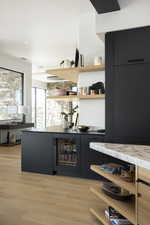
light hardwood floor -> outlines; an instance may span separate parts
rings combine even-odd
[[[0,147],[0,225],[89,225],[100,224],[89,214],[89,208],[98,204],[99,200],[96,200],[92,194],[90,193],[89,188],[93,183],[97,184],[97,181],[59,176],[54,176],[37,174],[29,173],[22,173],[20,167],[20,146],[15,147]]]

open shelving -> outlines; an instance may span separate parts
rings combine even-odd
[[[97,94],[93,95],[79,95],[79,99],[104,99],[105,98],[105,94]]]
[[[62,100],[66,101],[64,100],[68,101],[66,100],[70,101],[73,100],[88,99],[104,99],[105,98],[105,94],[96,94],[94,95],[75,95],[61,96],[48,96],[47,99],[51,99]]]
[[[93,216],[97,218],[96,219],[105,225],[110,225],[109,221],[107,219],[104,214],[105,208],[104,206],[100,206],[96,208],[94,207],[95,208],[90,208],[90,211]]]
[[[117,185],[125,189],[133,194],[137,193],[136,192],[136,186],[134,182],[133,183],[127,182],[121,179],[119,175],[116,175],[108,173],[101,169],[102,168],[98,165],[91,165],[91,170],[102,176],[111,181]]]
[[[72,100],[70,101],[74,100],[77,100],[78,98],[78,96],[76,95],[67,95],[69,96],[65,95],[67,96],[48,96],[47,99],[61,100],[65,100],[63,101],[67,100],[65,101],[70,100],[68,101]]]
[[[104,204],[108,206],[110,206],[116,210],[122,215],[129,220],[132,224],[136,225],[137,223],[137,218],[136,213],[137,209],[136,205],[137,191],[137,186],[135,182],[131,183],[125,181],[121,179],[119,175],[115,175],[110,173],[108,173],[103,170],[102,170],[100,165],[91,165],[91,170],[100,175],[104,177],[108,180],[109,180],[115,184],[128,191],[132,194],[133,194],[133,196],[130,200],[126,201],[122,201],[116,200],[109,196],[104,193],[102,189],[102,182],[98,185],[94,187],[91,187],[90,190],[95,196],[101,200],[100,205],[100,209],[95,208],[91,208],[90,211],[102,224],[106,225],[110,224],[108,220],[105,217],[105,212],[104,214],[105,207],[103,206]]]
[[[105,69],[105,65],[103,64],[101,65],[94,65],[90,66],[80,67],[78,69],[79,72],[91,72],[96,71],[94,72],[99,71],[104,71]]]
[[[81,72],[90,72],[99,71],[103,71],[105,70],[105,66],[104,64],[102,65],[98,65],[96,66],[94,65],[82,67],[78,67],[64,68],[50,69],[46,71],[48,74],[57,76],[66,80],[73,81],[71,82],[77,83],[80,71]]]
[[[92,187],[90,188],[91,192],[97,196],[97,197],[103,201],[109,206],[113,207],[115,209],[121,214],[128,219],[131,223],[136,224],[135,207],[135,203],[134,199],[133,201],[120,201],[113,199],[105,194],[101,189],[101,188],[100,184],[98,187]],[[100,215],[102,214],[100,213],[98,214],[100,218],[104,218]],[[104,212],[103,213],[104,215]]]

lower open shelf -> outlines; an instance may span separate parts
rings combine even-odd
[[[136,224],[135,207],[135,203],[134,199],[133,201],[120,201],[113,199],[105,194],[103,192],[101,189],[100,184],[99,186],[93,187],[90,188],[91,192],[93,193],[105,203],[109,206],[113,207],[115,209],[121,214],[128,219],[131,223]],[[100,216],[101,218],[101,213]]]
[[[90,208],[90,211],[93,216],[97,218],[96,219],[102,223],[104,225],[110,225],[110,224],[106,217],[105,216],[105,211],[104,213],[105,209],[104,207],[100,205],[99,207],[95,208]]]
[[[100,175],[111,181],[116,184],[132,193],[133,194],[137,193],[136,192],[136,187],[135,183],[133,183],[127,182],[121,179],[120,176],[108,173],[101,169],[100,165],[91,165],[91,170]]]

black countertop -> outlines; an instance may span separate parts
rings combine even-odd
[[[38,129],[34,128],[23,130],[23,132],[32,132],[47,133],[56,133],[60,134],[60,133],[64,134],[62,133],[67,134],[76,134],[89,135],[87,134],[92,135],[96,135],[105,136],[105,133],[95,132],[97,131],[92,131],[82,132],[78,130],[68,129],[64,129],[60,127],[50,127],[48,128],[42,129]]]
[[[17,124],[13,123],[15,124],[12,123],[8,124],[10,123],[6,124],[0,124],[0,129],[21,129],[34,127],[34,123],[23,123],[25,124],[21,123],[15,123]]]

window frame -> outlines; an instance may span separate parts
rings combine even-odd
[[[35,125],[36,129],[37,127],[37,89],[44,90],[45,92],[45,122],[44,120],[45,128],[46,128],[47,123],[46,118],[47,120],[47,103],[46,98],[47,94],[47,90],[42,88],[36,87],[32,87],[32,91],[34,88],[34,97],[35,95],[34,100],[35,110],[34,115],[35,121],[33,121]]]

